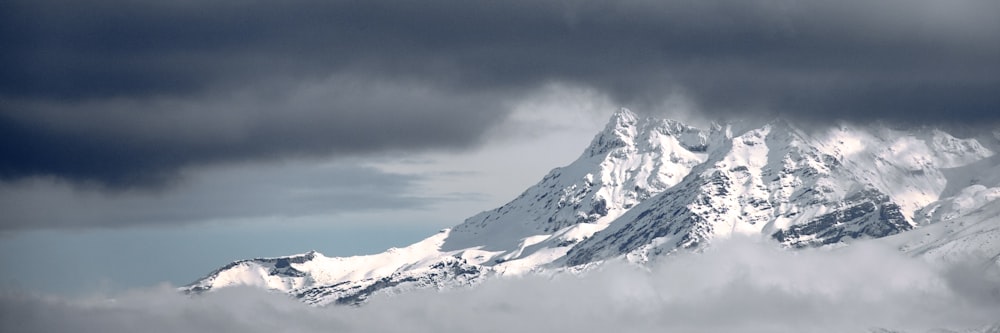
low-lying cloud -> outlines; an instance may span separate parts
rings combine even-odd
[[[754,242],[737,240],[722,243],[702,254],[682,254],[666,258],[645,270],[630,266],[610,266],[582,277],[560,276],[553,278],[530,277],[492,280],[471,289],[441,292],[421,291],[390,297],[378,297],[362,307],[311,308],[281,295],[245,288],[224,289],[201,297],[188,298],[167,287],[129,292],[109,298],[69,300],[6,293],[0,302],[0,327],[5,331],[32,332],[70,331],[81,332],[179,332],[202,331],[250,332],[555,332],[865,332],[878,327],[921,333],[934,328],[961,329],[993,324],[1000,309],[1000,282],[978,271],[961,271],[959,280],[955,270],[904,256],[895,250],[864,244],[836,250],[810,250],[789,252]]]

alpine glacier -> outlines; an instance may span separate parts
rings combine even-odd
[[[657,256],[683,250],[698,251],[717,239],[741,235],[771,240],[789,248],[845,245],[860,239],[876,239],[928,260],[979,260],[994,271],[1000,269],[1000,154],[1000,130],[956,136],[938,128],[899,129],[877,124],[835,124],[827,127],[799,126],[781,119],[716,123],[704,130],[671,120],[638,115],[625,108],[619,110],[574,163],[550,171],[541,181],[504,206],[472,216],[459,225],[404,248],[394,248],[379,254],[350,257],[328,257],[316,252],[283,257],[236,261],[185,287],[185,292],[198,293],[234,285],[251,285],[287,293],[312,305],[359,304],[375,293],[394,293],[416,288],[446,288],[472,285],[491,277],[582,271],[613,259],[642,264]]]

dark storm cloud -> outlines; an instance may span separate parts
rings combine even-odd
[[[482,134],[507,116],[508,103],[543,85],[554,83],[588,87],[612,97],[618,104],[652,110],[668,95],[681,94],[708,116],[773,114],[813,121],[837,119],[903,121],[909,124],[942,122],[977,124],[1000,122],[1000,66],[1000,3],[993,1],[627,1],[423,1],[419,2],[363,1],[50,1],[7,1],[0,10],[0,154],[0,177],[8,180],[43,174],[119,187],[164,183],[185,166],[231,161],[416,149],[471,147],[483,139]]]
[[[478,94],[452,95],[403,83],[372,82],[366,78],[338,78],[307,83],[295,82],[227,92],[226,96],[148,97],[137,99],[102,99],[68,103],[57,101],[11,101],[6,105],[15,110],[0,115],[0,151],[5,157],[0,169],[0,176],[7,178],[49,174],[121,188],[136,186],[161,185],[173,179],[180,167],[220,162],[325,155],[345,155],[405,149],[462,147],[474,143],[488,122],[501,114],[494,106],[480,104],[491,98]]]

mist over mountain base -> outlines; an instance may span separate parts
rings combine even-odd
[[[0,295],[0,332],[190,332],[194,331],[261,332],[622,332],[926,332],[994,332],[998,327],[996,314],[1000,312],[1000,277],[980,265],[944,264],[912,257],[876,241],[860,242],[848,247],[787,251],[771,243],[739,237],[717,241],[702,253],[684,253],[658,258],[644,266],[614,261],[581,275],[564,274],[552,276],[529,275],[486,280],[474,288],[461,288],[442,291],[420,290],[390,296],[377,293],[363,306],[311,307],[285,294],[247,287],[231,287],[195,296],[182,295],[170,286],[76,299],[10,293]]]

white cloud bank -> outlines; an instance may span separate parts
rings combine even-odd
[[[660,261],[647,271],[628,266],[610,266],[582,277],[561,276],[551,279],[535,277],[489,281],[471,290],[413,292],[393,297],[378,297],[363,307],[312,308],[281,295],[250,289],[232,288],[193,298],[178,294],[168,286],[102,297],[69,300],[7,292],[0,297],[0,332],[450,332],[866,332],[876,327],[920,333],[934,328],[959,329],[982,327],[1000,321],[1000,281],[979,270],[931,265],[874,244],[859,244],[843,249],[788,252],[750,241],[736,240],[721,243],[702,254],[680,254]]]

